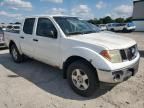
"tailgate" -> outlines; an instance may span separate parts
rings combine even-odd
[[[4,42],[4,34],[2,33],[0,33],[0,43]]]

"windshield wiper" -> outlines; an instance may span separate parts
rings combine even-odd
[[[80,35],[92,33],[96,33],[96,31],[87,31],[85,32],[76,32],[68,33],[68,35],[77,35],[82,34]]]
[[[68,35],[75,35],[84,34],[84,32],[71,32],[73,33],[68,33]]]
[[[84,32],[84,34],[96,33],[96,31],[86,31],[88,32]]]

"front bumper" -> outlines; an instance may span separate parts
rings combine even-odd
[[[133,31],[137,28],[135,27],[128,27],[127,30],[129,31]]]
[[[98,69],[97,71],[99,79],[101,82],[112,83],[118,83],[122,82],[126,80],[132,76],[133,76],[138,72],[139,62],[140,59],[137,59],[139,60],[135,63],[127,67],[121,69],[109,71],[108,70],[104,70]]]

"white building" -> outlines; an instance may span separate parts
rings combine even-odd
[[[136,26],[136,31],[144,31],[144,0],[136,0],[138,1],[134,1],[134,5],[133,16],[133,21]]]

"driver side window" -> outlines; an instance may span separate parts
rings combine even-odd
[[[38,36],[46,37],[53,38],[57,38],[57,31],[53,23],[47,18],[39,18],[38,21],[37,29],[36,34]]]

